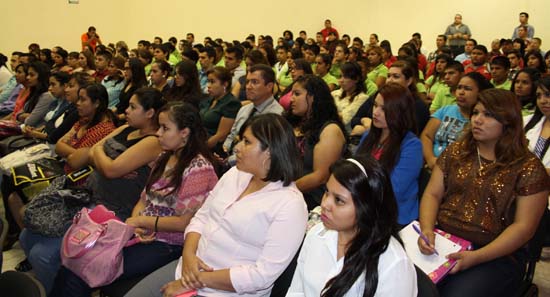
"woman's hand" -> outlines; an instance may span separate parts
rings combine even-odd
[[[433,231],[430,232],[426,231],[422,231],[423,235],[427,238],[430,244],[428,245],[419,235],[417,243],[422,254],[429,255],[431,255],[435,253],[435,235]]]
[[[208,271],[210,272],[214,270],[203,262],[200,258],[193,254],[188,254],[184,253],[183,257],[182,270],[182,279],[188,287],[197,288],[201,288],[205,286],[200,280],[200,271]]]
[[[448,255],[447,256],[448,259],[453,259],[457,260],[456,264],[450,272],[450,274],[454,274],[460,271],[462,271],[472,267],[480,263],[480,262],[475,251],[461,251],[463,252],[452,253]]]
[[[162,291],[164,297],[171,297],[179,295],[192,290],[192,288],[185,288],[180,280],[176,280],[171,282],[170,282],[161,287],[161,293]]]

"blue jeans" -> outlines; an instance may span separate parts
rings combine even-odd
[[[20,235],[20,243],[28,259],[32,266],[37,279],[42,283],[47,293],[50,292],[53,286],[55,278],[61,264],[60,251],[63,237],[48,237],[32,232],[25,228]]]
[[[145,276],[172,261],[179,258],[182,253],[182,247],[179,245],[172,245],[165,243],[156,241],[148,244],[137,244],[123,249],[123,274],[117,280],[129,279],[139,276]],[[58,280],[55,291],[63,291],[62,295],[66,297],[71,296],[90,296],[92,292],[92,288],[75,274],[71,271],[63,267],[61,271],[61,280]]]

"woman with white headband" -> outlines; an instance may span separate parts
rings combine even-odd
[[[330,167],[331,175],[326,185],[327,189],[322,199],[321,223],[317,224],[308,232],[299,256],[297,268],[287,297],[334,296],[386,296],[407,297],[417,296],[417,283],[414,265],[407,256],[400,242],[397,224],[397,207],[389,177],[381,165],[369,156],[339,160]]]

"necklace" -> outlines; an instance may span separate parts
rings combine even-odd
[[[478,171],[478,176],[481,176],[483,172],[486,168],[482,163],[479,151],[479,147],[476,146],[478,162],[479,166]],[[494,163],[495,162],[494,160],[490,163]]]

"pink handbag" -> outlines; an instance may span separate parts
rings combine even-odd
[[[130,226],[126,224],[116,217],[114,213],[106,208],[102,205],[98,205],[92,210],[84,208],[74,216],[73,223],[63,238],[63,245],[61,251],[61,259],[64,266],[76,274],[92,288],[109,284],[118,278],[123,273],[123,261],[122,248],[138,242],[130,239],[134,233],[134,227]]]

